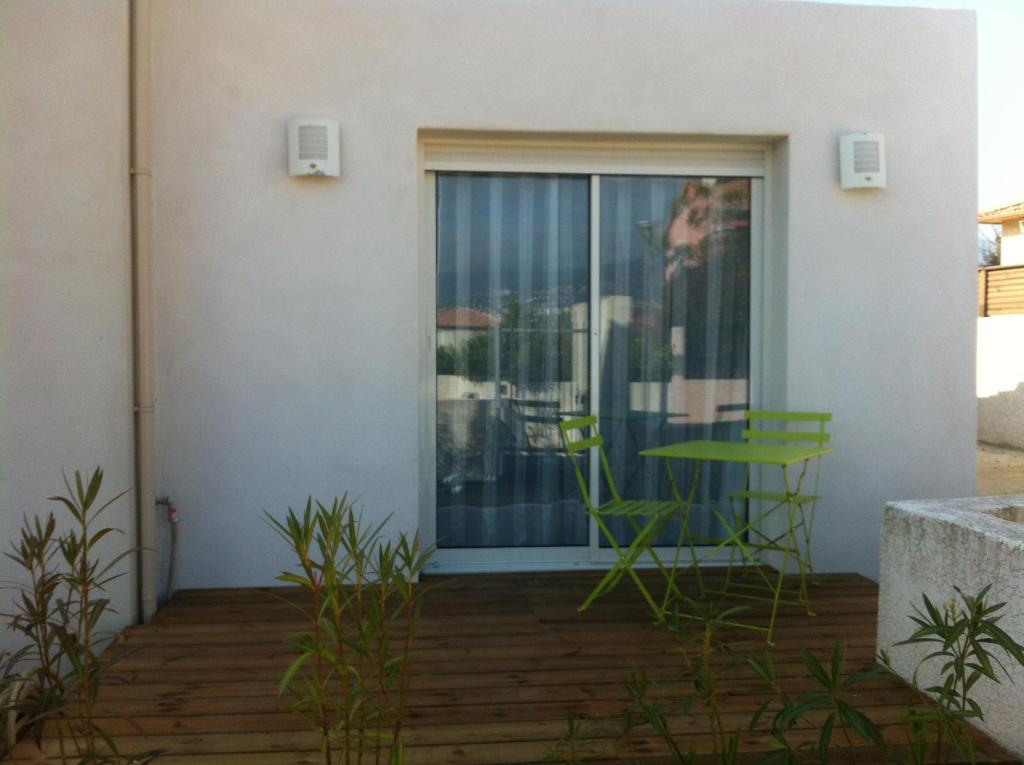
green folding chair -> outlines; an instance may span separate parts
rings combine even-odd
[[[756,526],[748,527],[748,547],[760,550],[776,550],[784,547],[793,554],[799,576],[798,602],[805,606],[809,612],[808,580],[813,572],[811,544],[816,506],[819,499],[820,457],[804,462],[799,476],[792,483],[787,473],[783,470],[784,491],[752,490],[749,465],[744,489],[730,494],[730,502],[759,503],[768,509],[758,515],[763,518],[785,505],[789,505],[790,511],[796,515],[790,518],[787,530],[775,536],[769,536]],[[748,426],[742,433],[742,438],[751,443],[782,443],[823,447],[831,441],[826,426],[833,420],[830,412],[747,410],[743,414]],[[813,488],[809,494],[802,492],[809,464],[814,461]],[[791,538],[787,544],[785,537]]]
[[[616,487],[604,448],[604,440],[598,432],[596,415],[562,421],[560,427],[564,444],[573,465],[586,508],[615,553],[618,559],[589,596],[579,608],[582,613],[598,598],[616,587],[625,574],[630,577],[659,621],[664,620],[668,605],[679,592],[675,584],[678,554],[671,567],[666,566],[654,550],[654,542],[675,513],[682,512],[683,508],[676,500],[623,499]],[[611,500],[597,506],[592,499],[586,478],[580,464],[580,455],[589,455],[591,449],[597,449],[602,473]],[[663,600],[658,602],[635,570],[635,566],[646,552],[666,579],[667,588]],[[606,522],[612,518],[625,518],[637,535],[629,545],[620,544]],[[686,535],[688,518],[684,512],[681,537]]]

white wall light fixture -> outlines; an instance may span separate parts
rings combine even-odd
[[[869,188],[885,188],[887,183],[886,174],[885,140],[881,133],[858,132],[844,134],[839,136],[840,181],[842,189]]]
[[[296,118],[288,120],[288,150],[289,172],[290,176],[315,176],[338,177],[340,173],[340,153],[339,124],[337,120],[322,118]]]

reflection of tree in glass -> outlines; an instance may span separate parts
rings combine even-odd
[[[689,379],[745,379],[749,373],[749,321],[750,291],[749,228],[734,228],[723,230],[713,230],[699,243],[700,261],[695,267],[686,267],[672,282],[673,300],[684,319],[678,323],[685,325],[685,376]]]
[[[437,476],[442,479],[452,475],[455,469],[455,438],[450,423],[442,415],[440,411],[443,406],[439,405],[439,413],[437,425]],[[444,413],[450,417],[450,413],[446,412]]]
[[[983,266],[998,266],[1001,260],[1002,226],[998,224],[983,224],[978,226],[978,265]]]
[[[500,330],[502,334],[501,355],[501,379],[523,385],[534,385],[572,380],[572,328],[570,312],[566,309],[553,310],[531,305],[524,306],[513,296],[502,318]]]
[[[460,494],[467,482],[485,480],[494,474],[495,467],[488,458],[493,452],[489,435],[497,420],[497,404],[493,401],[474,399],[458,400],[439,403],[437,427],[437,474],[440,486],[453,494]]]
[[[456,365],[457,365],[455,348],[441,344],[437,349],[436,366],[436,373],[439,375],[452,375],[456,373]]]
[[[637,225],[650,255],[662,256],[663,284],[660,305],[647,306],[631,345],[631,380],[670,380],[672,373],[671,349],[665,358],[665,342],[670,339],[672,327],[684,327],[682,374],[689,379],[742,379],[748,376],[750,192],[750,179],[693,179],[685,183],[668,210],[668,222],[660,232],[647,221]]]
[[[474,382],[481,382],[489,379],[492,365],[491,331],[476,333],[463,347],[456,361],[456,373]]]
[[[671,381],[673,356],[670,343],[663,343],[655,346],[642,336],[633,336],[630,345],[630,356],[629,379],[633,381],[660,382]]]
[[[669,215],[669,222],[663,234],[662,244],[670,276],[679,268],[698,268],[722,250],[710,246],[723,235],[739,230],[750,231],[750,179],[740,178],[727,180],[715,179],[694,179],[687,182],[673,202]]]
[[[491,378],[491,339],[489,330],[476,331],[462,346],[442,345],[437,347],[437,365],[436,370],[438,375],[453,375],[465,378],[474,382],[483,382]]]

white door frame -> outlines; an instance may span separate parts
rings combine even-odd
[[[765,248],[768,237],[765,188],[771,188],[772,146],[765,142],[678,141],[641,138],[626,140],[584,140],[544,137],[488,137],[448,133],[422,134],[419,143],[419,312],[424,334],[420,360],[419,477],[419,534],[426,544],[436,541],[436,172],[576,174],[590,176],[591,232],[591,342],[589,390],[592,414],[598,414],[599,356],[600,308],[599,279],[593,277],[600,262],[599,233],[600,175],[751,177],[750,404],[755,408],[761,405],[766,321],[764,294]],[[449,548],[437,550],[426,570],[432,573],[444,573],[582,569],[605,569],[616,559],[614,550],[600,547],[597,526],[590,520],[588,546],[571,547],[495,548]],[[592,497],[599,479],[595,451],[590,473]],[[707,559],[708,565],[729,559],[727,551]],[[648,556],[640,565],[654,565]]]

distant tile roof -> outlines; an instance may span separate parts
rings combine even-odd
[[[487,313],[471,308],[452,308],[437,312],[437,326],[441,328],[489,328],[497,325],[498,321],[495,317]]]
[[[986,223],[995,224],[1024,218],[1024,201],[981,212],[978,215],[978,223]]]

